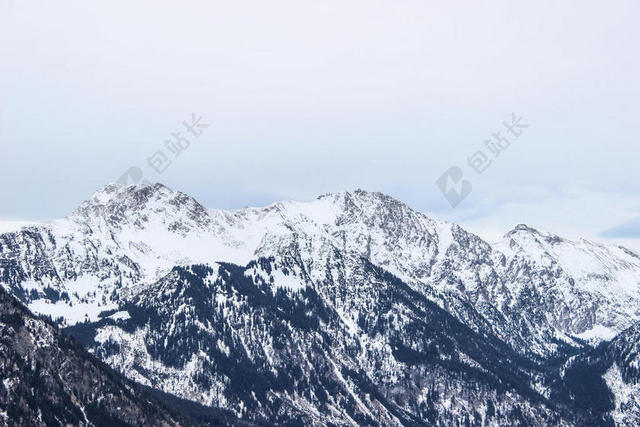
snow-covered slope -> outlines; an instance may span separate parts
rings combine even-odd
[[[529,295],[535,292],[543,295],[541,314],[545,316],[552,325],[558,329],[593,342],[611,338],[640,318],[640,256],[620,246],[602,244],[587,240],[572,241],[552,234],[540,232],[524,225],[519,225],[507,234],[495,248],[506,255],[506,268],[502,274],[512,293],[519,299],[522,294]],[[522,266],[526,266],[528,270],[524,272]]]

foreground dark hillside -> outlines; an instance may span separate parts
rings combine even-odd
[[[0,288],[0,377],[5,385],[0,388],[0,424],[12,426],[69,425],[119,426],[134,425],[159,426],[194,425],[231,425],[235,422],[226,415],[215,410],[150,391],[123,377],[88,353],[75,339],[60,331],[49,322],[33,315],[13,297]]]

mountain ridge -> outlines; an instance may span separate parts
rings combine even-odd
[[[67,218],[40,226],[33,226],[1,235],[18,237],[18,247],[34,248],[42,256],[32,262],[43,266],[44,272],[22,267],[22,275],[48,278],[47,286],[66,298],[86,304],[85,312],[66,321],[76,322],[87,317],[95,321],[99,305],[111,309],[107,304],[136,284],[157,280],[174,265],[203,262],[226,261],[244,265],[256,257],[276,255],[295,239],[304,238],[308,250],[328,250],[333,247],[365,257],[446,304],[450,302],[439,293],[453,294],[476,305],[476,309],[493,305],[494,314],[512,312],[521,292],[536,292],[538,284],[528,288],[530,282],[552,282],[552,291],[564,297],[582,298],[586,293],[592,305],[578,321],[568,322],[559,314],[536,323],[536,327],[573,345],[574,337],[598,341],[612,336],[640,318],[640,312],[621,299],[640,301],[640,293],[636,286],[607,293],[607,287],[623,282],[612,274],[628,275],[627,282],[640,280],[640,258],[630,250],[586,241],[574,242],[520,224],[507,233],[503,241],[491,244],[455,224],[431,218],[384,194],[360,190],[325,194],[310,202],[277,202],[263,208],[246,208],[229,211],[205,208],[191,197],[160,184],[123,186],[118,184],[108,184],[96,192]],[[83,282],[84,271],[101,269],[102,294],[86,297],[87,284],[79,283],[67,290],[63,284],[71,278]],[[583,271],[576,268],[571,251],[581,256],[588,254],[602,264],[599,271]],[[31,307],[36,311],[55,315],[57,310],[43,303]],[[570,249],[563,254],[554,254],[552,248],[564,245]],[[33,287],[28,286],[15,294],[28,294]],[[540,318],[540,313],[531,312],[529,317]],[[309,259],[320,254],[305,252]]]
[[[207,209],[191,197],[160,184],[129,186],[110,184],[97,191],[66,219],[0,234],[0,284],[36,312],[50,315],[75,334],[89,350],[133,380],[191,400],[227,409],[258,422],[301,422],[322,425],[324,417],[339,425],[373,424],[404,425],[426,421],[445,425],[449,419],[479,421],[575,424],[592,414],[604,424],[619,417],[609,401],[579,406],[572,397],[574,391],[561,375],[563,361],[585,353],[640,321],[640,257],[625,248],[585,240],[573,241],[520,224],[507,232],[501,242],[491,244],[454,223],[433,219],[384,194],[361,190],[326,194],[308,202],[280,201],[265,207],[231,210]],[[608,390],[628,390],[626,378],[607,371],[593,380]],[[441,331],[431,331],[424,319],[432,319]],[[254,385],[243,383],[241,372],[256,380]],[[499,355],[500,363],[485,354]],[[580,408],[574,418],[569,408]]]

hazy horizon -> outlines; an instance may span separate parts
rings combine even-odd
[[[636,162],[639,157],[640,61],[635,53],[640,34],[640,3],[620,0],[603,7],[598,1],[581,2],[579,15],[572,4],[547,1],[525,4],[497,1],[486,4],[403,2],[278,2],[267,4],[256,2],[238,4],[191,2],[165,6],[150,2],[95,4],[68,2],[53,5],[4,2],[0,7],[0,218],[4,220],[43,220],[65,216],[100,186],[119,179],[130,167],[139,168],[145,180],[161,182],[192,196],[208,207],[229,208],[264,205],[280,200],[309,200],[320,194],[361,188],[391,195],[419,211],[460,224],[482,236],[498,236],[520,222],[567,237],[582,236],[640,248],[640,202],[635,184],[640,177]],[[478,174],[468,161],[496,132],[510,136],[504,125],[514,114],[529,125]],[[460,168],[474,188],[454,209],[434,182],[451,166]],[[168,154],[171,162],[160,174],[149,162],[159,150]],[[187,125],[196,118],[207,125],[190,134]]]

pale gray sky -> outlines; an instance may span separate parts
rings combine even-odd
[[[41,219],[64,216],[97,188],[116,179],[130,166],[139,166],[149,181],[158,181],[192,195],[207,206],[224,208],[265,204],[280,199],[309,199],[326,192],[361,188],[386,192],[427,213],[460,222],[488,237],[503,232],[519,222],[563,234],[623,239],[640,236],[639,168],[640,66],[640,5],[637,1],[439,2],[417,1],[328,1],[150,2],[18,1],[0,0],[0,219]],[[531,125],[479,176],[466,162],[513,112]],[[194,112],[211,125],[159,175],[146,162],[171,137]],[[457,164],[474,186],[471,195],[453,210],[433,183],[448,168]]]

